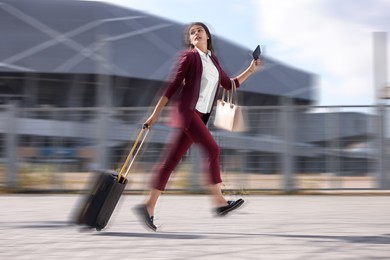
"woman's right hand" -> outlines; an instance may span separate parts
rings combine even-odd
[[[150,128],[155,122],[157,120],[157,116],[155,116],[154,112],[144,123],[144,125],[146,128]]]

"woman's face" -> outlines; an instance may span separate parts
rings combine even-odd
[[[195,26],[190,27],[189,31],[190,43],[196,47],[198,47],[198,49],[201,45],[205,45],[207,49],[207,41],[209,37],[208,36],[205,30],[202,26],[198,25],[193,25]]]

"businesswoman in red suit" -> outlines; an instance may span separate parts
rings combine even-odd
[[[210,189],[215,207],[215,212],[218,216],[222,216],[242,205],[245,200],[228,201],[224,198],[221,189],[220,160],[219,162],[220,149],[210,133],[206,125],[218,94],[219,85],[230,91],[233,80],[237,88],[254,72],[261,66],[261,60],[253,60],[247,69],[235,78],[228,77],[222,68],[213,52],[212,37],[209,30],[205,24],[197,22],[189,25],[185,31],[184,41],[188,49],[182,53],[169,83],[150,117],[146,120],[145,125],[151,127],[156,121],[161,111],[176,92],[181,92],[177,104],[178,112],[174,119],[179,129],[163,162],[156,173],[151,191],[145,204],[139,205],[135,208],[145,224],[154,231],[157,229],[153,222],[154,209],[158,199],[165,187],[170,175],[186,152],[193,143],[200,145],[207,156],[208,164]]]

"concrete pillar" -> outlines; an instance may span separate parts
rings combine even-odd
[[[295,141],[295,131],[294,133],[295,125],[295,113],[292,98],[288,97],[283,97],[283,102],[281,114],[280,126],[281,132],[281,136],[283,141],[281,157],[282,165],[282,187],[284,191],[290,192],[296,190],[295,177],[295,169],[296,171],[295,162],[294,146],[293,142]]]
[[[109,118],[111,111],[112,98],[111,87],[111,77],[107,69],[109,62],[110,53],[109,52],[109,43],[105,40],[103,35],[99,39],[99,43],[100,45],[98,51],[99,56],[97,64],[97,73],[96,90],[97,117],[96,126],[94,130],[96,133],[97,141],[96,166],[100,169],[107,169],[109,166],[109,142],[108,138],[109,124]]]
[[[8,106],[8,116],[7,121],[8,129],[6,132],[6,156],[7,160],[6,165],[6,188],[11,190],[17,188],[18,160],[18,151],[17,128],[17,102],[11,102]]]
[[[193,192],[201,192],[203,189],[203,178],[208,178],[208,173],[203,171],[208,170],[208,169],[204,167],[204,164],[205,160],[201,158],[205,157],[204,156],[202,151],[200,147],[194,145],[190,148],[192,168],[189,179],[189,190]]]
[[[340,119],[338,110],[329,110],[325,118],[324,126],[325,124],[325,130],[326,140],[329,140],[326,149],[326,169],[329,174],[329,188],[335,189],[338,188],[342,188],[342,183],[338,180],[340,180],[339,176],[341,175],[341,162],[340,141]]]
[[[377,135],[375,148],[377,148],[376,154],[377,162],[377,173],[376,180],[377,188],[385,189],[390,187],[390,175],[388,157],[386,153],[386,106],[385,102],[382,98],[383,91],[387,85],[387,34],[384,32],[375,32],[373,35],[374,47],[373,51],[374,57],[374,84],[377,109],[377,119],[376,123]]]

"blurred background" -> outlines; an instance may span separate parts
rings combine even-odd
[[[183,30],[188,22],[201,21],[210,26],[217,54],[225,70],[233,77],[247,67],[251,60],[251,53],[258,43],[262,46],[264,67],[238,90],[238,102],[244,109],[248,130],[242,133],[232,133],[213,128],[213,115],[208,125],[221,149],[221,166],[226,190],[243,192],[264,191],[390,190],[389,140],[388,69],[388,35],[390,4],[385,1],[308,1],[242,1],[200,1],[196,5],[177,1],[154,1],[0,0],[0,155],[0,188],[5,191],[84,191],[97,169],[116,169],[120,165],[159,96],[182,47]],[[167,107],[152,130],[131,172],[128,191],[142,191],[148,188],[153,167],[158,161],[174,130],[168,124],[171,107]],[[202,153],[193,146],[171,179],[168,190],[177,191],[203,192]]]

